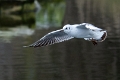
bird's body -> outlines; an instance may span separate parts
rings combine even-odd
[[[64,28],[59,30],[53,31],[47,34],[39,40],[32,44],[28,46],[24,46],[27,47],[40,47],[50,45],[56,43],[62,42],[73,38],[84,38],[86,40],[90,41],[95,45],[98,43],[96,42],[100,42],[104,41],[107,35],[107,32],[106,31],[96,27],[91,24],[87,23],[84,23],[80,24],[76,24],[72,25],[68,24],[63,27]]]
[[[68,34],[76,38],[88,38],[92,36],[89,35],[90,31],[86,29],[73,28],[73,30],[70,30],[72,31]]]

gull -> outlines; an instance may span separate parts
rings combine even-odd
[[[85,40],[90,41],[95,45],[97,45],[98,42],[101,42],[105,40],[107,36],[107,34],[106,30],[104,30],[100,28],[98,28],[91,24],[87,23],[83,23],[79,24],[72,24],[74,25],[67,24],[61,29],[54,31],[51,32],[47,34],[37,41],[30,45],[26,46],[23,47],[35,47],[33,48],[37,47],[41,47],[51,45],[57,43],[58,43],[69,40],[75,38],[83,38]]]

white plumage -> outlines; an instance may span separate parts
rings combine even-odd
[[[90,41],[95,45],[98,43],[96,42],[100,42],[104,41],[107,35],[107,34],[106,30],[104,30],[100,28],[98,28],[91,24],[87,23],[84,23],[80,24],[76,24],[72,25],[68,24],[63,27],[64,28],[59,30],[53,31],[47,34],[40,39],[34,43],[28,46],[23,46],[26,47],[40,47],[54,44],[55,43],[59,43],[64,41],[69,40],[73,38],[84,38],[86,40]]]

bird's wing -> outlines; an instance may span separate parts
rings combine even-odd
[[[86,28],[93,30],[102,30],[102,29],[94,26],[94,25],[87,23],[86,26]]]
[[[107,36],[107,32],[103,30],[104,31],[101,31],[95,34],[98,34],[95,36],[98,36],[95,38],[84,38],[85,40],[92,41],[101,42],[105,40]],[[99,37],[100,38],[96,38],[98,37]]]
[[[73,38],[75,38],[67,34],[61,29],[59,30],[53,31],[47,34],[43,37],[34,43],[28,46],[24,46],[27,47],[39,47],[55,44],[53,43],[57,43],[62,42]]]
[[[97,30],[102,30],[102,29],[94,26],[94,25],[87,23],[83,23],[81,24],[80,24],[76,27],[79,28],[84,29]]]

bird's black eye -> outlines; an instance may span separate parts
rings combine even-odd
[[[68,27],[64,28],[67,29],[67,28]]]

